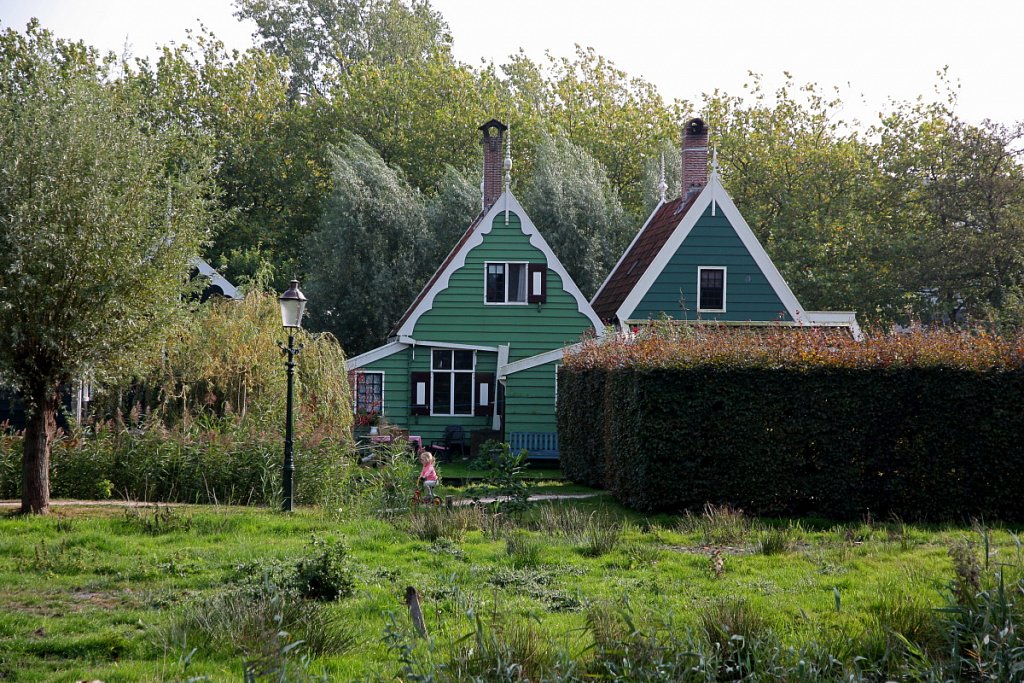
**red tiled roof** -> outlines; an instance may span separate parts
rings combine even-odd
[[[469,227],[427,282],[399,320],[394,324],[388,334],[389,338],[395,336],[437,281],[441,275],[473,233],[475,229],[485,215],[486,211],[482,211],[472,222]]]
[[[692,205],[699,193],[695,193],[685,202],[682,197],[666,202],[656,212],[607,280],[603,288],[592,302],[592,306],[602,321],[611,323],[616,317],[616,312],[647,269]]]

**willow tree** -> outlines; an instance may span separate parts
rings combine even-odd
[[[0,372],[20,392],[28,408],[23,457],[22,512],[49,512],[49,459],[63,387],[88,370],[98,375],[139,350],[149,348],[178,309],[187,276],[188,257],[197,253],[210,219],[206,167],[177,164],[176,147],[168,132],[144,132],[130,102],[105,85],[93,53],[83,46],[57,41],[32,23],[24,35],[8,30],[0,38],[0,363]]]

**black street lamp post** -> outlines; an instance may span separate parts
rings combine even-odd
[[[279,298],[283,327],[289,330],[288,345],[286,346],[278,342],[283,354],[287,355],[286,367],[287,379],[286,419],[283,474],[283,511],[290,512],[294,511],[293,488],[294,459],[293,454],[293,391],[295,362],[293,358],[301,352],[303,345],[295,346],[294,330],[301,327],[301,320],[307,300],[298,287],[298,280],[291,280],[289,289]]]

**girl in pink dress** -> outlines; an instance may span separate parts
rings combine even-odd
[[[417,486],[421,482],[426,486],[427,490],[428,498],[432,498],[434,494],[434,488],[437,484],[438,478],[435,468],[435,459],[433,455],[430,451],[424,450],[420,456],[420,461],[423,466],[418,479]]]

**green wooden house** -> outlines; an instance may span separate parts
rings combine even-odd
[[[625,331],[664,316],[681,322],[714,321],[732,325],[764,325],[846,327],[858,339],[861,333],[854,312],[805,311],[720,182],[716,164],[708,178],[708,129],[700,119],[692,119],[684,129],[682,196],[666,202],[664,178],[661,184],[661,200],[593,298],[592,307],[602,320]]]
[[[604,326],[508,187],[511,157],[501,155],[507,127],[494,119],[481,126],[484,150],[483,209],[393,328],[387,344],[348,360],[357,413],[380,414],[386,421],[422,438],[424,444],[441,439],[447,426],[459,426],[467,433],[491,430],[515,449],[526,448],[534,455],[558,457],[555,417],[556,375],[564,350],[586,335],[602,335]]]

